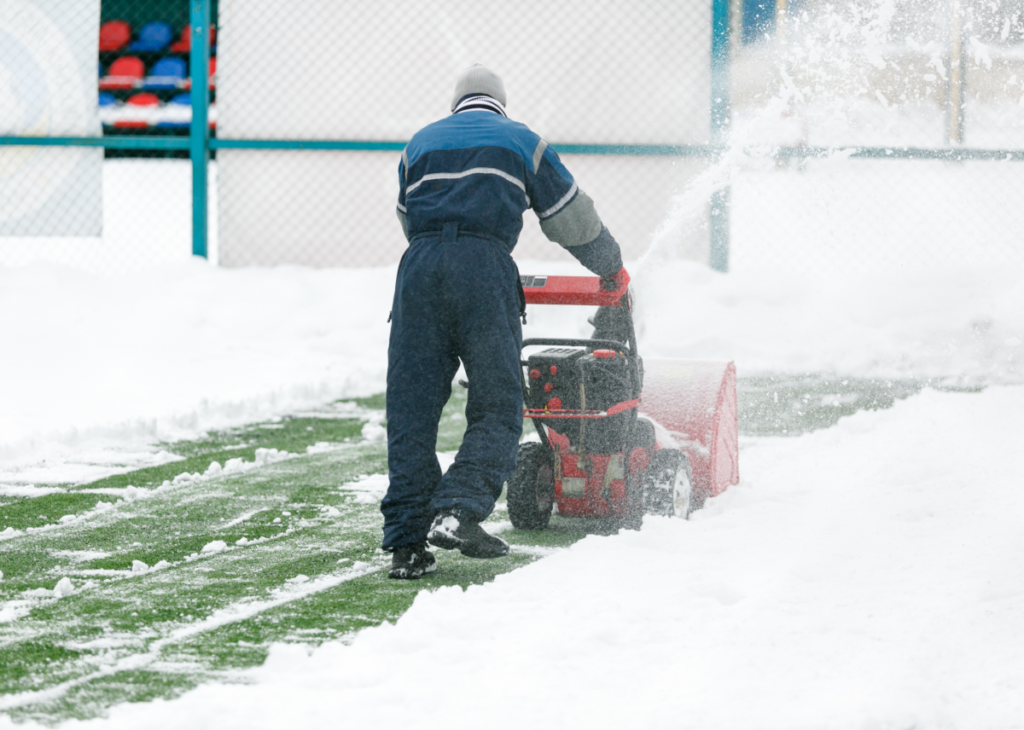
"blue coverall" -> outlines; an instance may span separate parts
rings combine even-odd
[[[536,211],[546,236],[562,245],[590,270],[601,276],[616,274],[622,266],[619,246],[598,217],[590,198],[581,191],[552,148],[526,126],[507,119],[501,106],[486,97],[464,98],[453,114],[422,129],[406,146],[399,168],[398,215],[410,245],[398,269],[392,312],[386,398],[390,486],[381,506],[385,519],[383,549],[422,543],[436,513],[453,509],[474,520],[486,519],[514,467],[522,425],[520,290],[517,268],[510,255],[522,230],[522,215],[528,207]],[[468,377],[467,430],[453,465],[443,477],[435,452],[438,423],[461,359]]]

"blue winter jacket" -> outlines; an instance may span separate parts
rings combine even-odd
[[[522,214],[532,207],[546,236],[564,247],[591,272],[602,276],[616,273],[623,266],[619,246],[597,214],[591,199],[580,189],[553,149],[529,128],[487,108],[495,104],[468,105],[465,99],[452,115],[430,125],[415,134],[403,152],[399,170],[398,216],[409,241],[440,232],[445,224],[457,223],[459,232],[493,240],[511,253],[522,229]]]

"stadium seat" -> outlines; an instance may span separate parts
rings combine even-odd
[[[130,97],[122,109],[120,117],[113,126],[117,128],[146,128],[155,123],[160,107],[159,98],[154,94],[145,92],[136,94]]]
[[[118,120],[120,113],[120,109],[115,97],[111,94],[107,92],[100,92],[98,96],[99,110],[99,118],[103,126],[111,126]]]
[[[150,70],[150,75],[143,80],[142,88],[152,90],[171,90],[183,87],[187,69],[185,61],[177,57],[172,56],[160,59]]]
[[[173,35],[173,31],[170,25],[162,21],[155,21],[145,24],[139,31],[138,39],[128,46],[128,50],[135,52],[156,52],[163,51],[171,42]]]
[[[162,128],[187,128],[191,122],[191,100],[190,95],[186,93],[175,95],[160,111],[160,121],[158,121],[156,126]]]
[[[115,52],[124,48],[131,41],[131,30],[130,26],[127,22],[119,20],[105,22],[100,28],[99,41],[99,52]]]
[[[141,81],[145,73],[145,66],[139,58],[132,56],[126,56],[117,59],[111,64],[108,75],[99,80],[99,89],[104,90],[131,89],[136,87]]]
[[[177,53],[188,53],[191,49],[191,26],[185,26],[182,30],[179,40],[175,41],[169,48],[170,52]],[[216,35],[216,27],[210,26],[210,42],[211,46],[215,43]]]

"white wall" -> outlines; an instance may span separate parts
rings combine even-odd
[[[557,148],[559,143],[683,144],[708,142],[710,3],[700,0],[593,3],[588,0],[499,2],[463,0],[281,3],[268,0],[222,0],[218,46],[218,136],[225,138],[407,140],[417,129],[448,114],[455,78],[475,61],[489,65],[505,79],[510,116],[529,125]],[[396,261],[405,245],[395,219],[398,154],[365,153],[221,151],[218,155],[221,186],[220,246],[223,265],[294,263],[314,265],[374,265]],[[628,253],[642,253],[676,191],[698,164],[659,159],[566,156],[566,162]],[[520,246],[532,257],[565,255],[542,239],[535,224],[529,220]],[[706,232],[698,232],[688,252],[706,251]]]

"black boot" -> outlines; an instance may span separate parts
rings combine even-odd
[[[457,549],[465,556],[473,558],[495,558],[508,555],[510,549],[508,544],[503,540],[486,532],[477,521],[451,511],[443,511],[437,515],[426,538],[432,546],[448,550]]]
[[[392,564],[388,577],[394,579],[416,579],[427,573],[431,573],[437,571],[437,563],[435,557],[427,548],[426,542],[414,545],[402,546],[395,548],[392,554]]]

